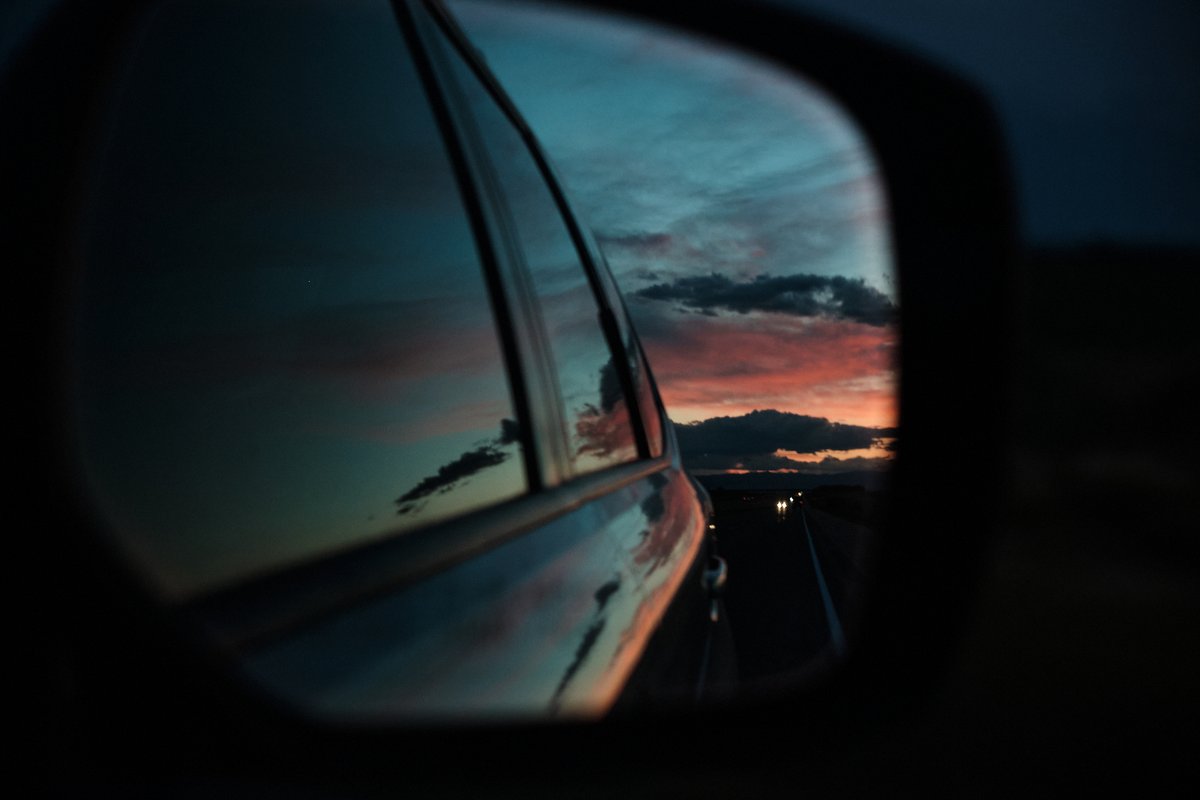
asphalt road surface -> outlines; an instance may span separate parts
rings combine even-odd
[[[729,565],[729,578],[725,594],[725,608],[730,620],[738,662],[739,680],[743,685],[801,670],[817,659],[838,655],[844,647],[845,625],[853,618],[853,600],[860,578],[870,534],[866,528],[814,508],[791,503],[785,511],[776,510],[773,499],[765,505],[732,504],[716,509],[718,549]]]

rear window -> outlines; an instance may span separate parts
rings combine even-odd
[[[432,523],[517,496],[527,489],[510,389],[478,254],[447,154],[388,2],[243,2],[168,2],[147,20],[119,79],[81,241],[84,272],[77,353],[80,438],[91,487],[122,543],[147,566],[168,594],[181,597],[263,571]]]

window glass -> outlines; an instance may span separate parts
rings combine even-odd
[[[252,3],[170,3],[151,17],[123,74],[82,239],[84,270],[78,353],[78,409],[83,452],[93,489],[122,541],[155,573],[167,593],[182,596],[264,569],[413,528],[513,497],[527,489],[516,418],[478,253],[440,136],[388,2]]]
[[[452,47],[447,47],[457,80],[474,115],[487,153],[496,171],[539,304],[558,380],[573,470],[577,475],[637,458],[636,443],[625,398],[599,318],[599,308],[576,249],[549,187],[515,127]]]

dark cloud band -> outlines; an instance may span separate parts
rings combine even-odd
[[[747,282],[738,283],[726,276],[714,272],[706,276],[684,277],[670,283],[660,283],[634,292],[635,296],[652,300],[680,302],[685,307],[708,313],[724,310],[745,314],[754,311],[768,311],[807,317],[818,316],[851,320],[875,326],[882,326],[895,321],[896,308],[888,297],[859,278],[805,274],[775,277],[763,275]]]
[[[698,468],[715,469],[747,468],[756,469],[776,469],[798,465],[793,461],[774,454],[780,450],[812,454],[824,452],[866,449],[883,439],[896,436],[895,429],[866,427],[832,422],[828,419],[772,410],[757,410],[738,417],[718,417],[694,423],[676,425],[675,429],[685,464]]]

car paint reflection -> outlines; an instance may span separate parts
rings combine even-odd
[[[251,678],[284,697],[335,716],[358,718],[431,718],[527,715],[594,716],[604,712],[615,700],[701,544],[705,529],[702,512],[681,471],[672,467],[647,479],[637,480],[495,548],[482,558],[473,558],[425,580],[326,621],[286,641],[267,644],[250,654],[244,663]],[[591,584],[595,592],[572,592],[571,587]]]

